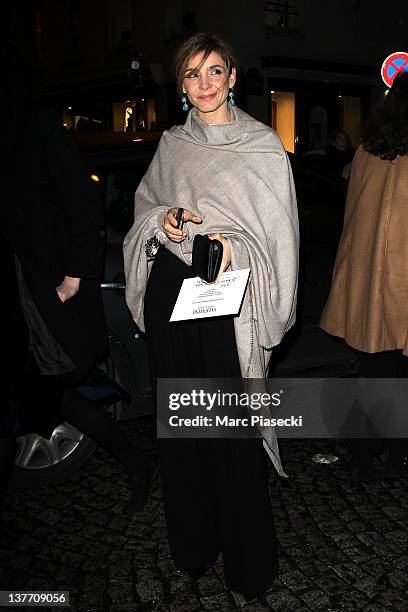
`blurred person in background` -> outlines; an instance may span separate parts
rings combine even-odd
[[[98,377],[96,366],[105,359],[108,351],[108,340],[100,287],[104,266],[105,226],[103,205],[84,168],[71,136],[54,113],[42,107],[34,83],[23,69],[18,49],[2,43],[3,64],[8,66],[0,96],[0,109],[3,117],[7,117],[2,130],[5,159],[1,167],[3,189],[9,196],[3,200],[0,214],[2,251],[5,255],[6,309],[4,354],[8,357],[5,373],[5,392],[2,396],[0,443],[0,488],[4,494],[12,470],[18,432],[14,431],[16,404],[29,413],[29,421],[37,433],[48,438],[57,424],[65,420],[100,443],[120,461],[127,471],[133,495],[127,507],[129,511],[142,507],[146,499],[148,481],[146,460],[135,445],[125,436],[119,426],[103,408],[86,397],[79,388],[85,384],[92,386]],[[21,118],[23,112],[28,121],[22,127]]]
[[[354,150],[350,139],[347,133],[341,129],[336,129],[330,134],[329,143],[326,149],[326,158],[329,167],[336,176],[348,179],[351,171],[351,164],[354,154]]]
[[[362,142],[354,157],[347,197],[343,230],[336,257],[330,293],[319,325],[328,333],[344,338],[349,345],[359,351],[360,376],[371,378],[406,378],[408,374],[408,219],[407,211],[408,199],[408,74],[404,73],[396,77],[388,94],[378,104],[366,128]],[[408,447],[406,439],[367,438],[350,441],[352,457],[352,477],[357,480],[376,480],[372,458],[380,453],[385,443],[387,465],[385,476],[408,475]]]

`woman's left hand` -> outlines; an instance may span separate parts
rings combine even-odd
[[[79,290],[81,279],[76,277],[65,276],[63,281],[60,285],[56,287],[57,295],[58,293],[59,298],[63,303],[72,298]]]
[[[219,273],[216,280],[218,280],[222,273],[227,270],[231,263],[231,249],[229,240],[223,236],[219,232],[214,234],[209,234],[208,236],[211,240],[216,239],[222,243],[223,247],[223,256]]]

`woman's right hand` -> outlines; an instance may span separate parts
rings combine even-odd
[[[164,218],[163,225],[163,229],[166,235],[171,241],[180,243],[186,238],[187,234],[182,230],[176,228],[177,224],[176,215],[179,208],[175,207],[169,209],[166,214]],[[199,215],[194,215],[191,211],[184,209],[183,215],[183,219],[184,223],[190,221],[194,223],[202,223],[202,219]]]

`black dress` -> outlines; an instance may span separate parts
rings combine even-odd
[[[260,439],[159,439],[159,448],[168,538],[176,568],[182,569],[202,567],[212,562],[222,553],[227,587],[251,599],[267,590],[278,571],[277,543],[266,480],[265,453]],[[153,381],[160,377],[177,378],[241,378],[232,316],[172,323],[168,323],[183,280],[194,275],[190,267],[162,247],[157,254],[147,285],[144,304],[144,318]]]

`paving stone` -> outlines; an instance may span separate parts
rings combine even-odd
[[[326,593],[321,590],[315,589],[311,589],[313,590],[308,590],[298,595],[307,605],[311,610],[323,610],[326,612],[328,607],[330,603],[330,600]]]
[[[121,577],[121,580],[110,580],[109,585],[107,591],[111,599],[112,603],[129,603],[133,601],[135,596],[133,582],[129,575],[129,578]],[[156,586],[153,582],[150,588],[151,592],[157,591]],[[151,598],[144,601],[148,601],[156,599],[159,599],[159,597],[151,597]],[[136,584],[136,589],[138,590],[138,594],[140,595],[138,585],[140,588],[140,585]],[[141,589],[139,589],[145,594],[148,592]]]
[[[362,519],[361,518],[354,509],[348,504],[344,504],[346,505],[345,509],[340,510],[338,514],[339,518],[344,524],[348,525],[354,521],[358,521]],[[364,525],[363,521],[361,524]]]
[[[48,543],[44,546],[42,545],[37,548],[37,557],[48,561],[53,563],[55,567],[60,567],[62,559],[68,555],[73,554],[75,559],[82,559],[82,557],[64,549],[59,547]]]
[[[383,506],[382,510],[385,514],[395,521],[402,520],[406,520],[408,517],[408,513],[402,508],[392,505],[394,506]]]
[[[74,517],[62,517],[58,526],[58,528],[66,532],[73,534],[79,535],[83,528],[83,521],[78,519]]]
[[[217,576],[214,571],[214,573],[206,574],[198,581],[198,585],[201,598],[202,597],[208,596],[212,594],[216,594],[224,590],[224,586],[223,585]]]
[[[192,596],[189,594],[179,592],[171,601],[168,609],[172,612],[192,612],[196,611],[204,609],[203,608],[198,598],[194,595]]]
[[[349,612],[365,611],[368,604],[370,603],[365,594],[356,590],[350,590],[348,587],[341,595],[339,600],[336,605],[338,610]],[[381,612],[393,612],[395,611],[386,609]]]
[[[61,515],[60,512],[52,510],[53,509],[46,509],[37,515],[37,519],[41,520],[43,522],[48,524],[49,525],[55,525],[61,519]]]
[[[244,608],[246,607],[248,602],[242,594],[234,592],[235,591],[229,591],[230,596],[234,602],[235,606],[239,609]]]
[[[93,512],[87,514],[85,521],[87,524],[100,526],[104,528],[109,521],[109,517],[106,513],[97,511],[93,511]]]
[[[99,539],[103,537],[105,531],[104,527],[100,527],[95,525],[88,525],[84,528],[83,528],[79,534],[81,536],[85,539],[91,540],[92,541],[96,539]]]
[[[193,606],[193,609],[201,609],[198,590],[194,582],[187,579],[183,576],[178,575],[175,579],[170,581],[170,596],[169,605],[172,612],[178,612],[178,610],[188,612],[188,605]]]
[[[340,547],[345,554],[347,549],[354,547],[359,544],[358,540],[353,534],[347,532],[340,533],[330,534],[331,539]]]
[[[127,566],[131,567],[132,566],[134,551],[131,552],[126,550],[114,550],[109,553],[109,560],[110,564],[123,566]]]
[[[329,567],[337,564],[340,562],[346,562],[347,558],[344,553],[337,548],[333,546],[332,548],[325,545],[325,547],[321,546],[315,549],[315,553],[318,559],[319,559]]]
[[[285,549],[290,547],[293,546],[299,545],[299,538],[297,534],[292,531],[286,532],[288,533],[282,533],[279,529],[278,538],[279,544]]]
[[[370,574],[378,578],[385,575],[386,573],[390,571],[392,566],[391,563],[386,562],[376,557],[364,562],[364,570]]]
[[[135,585],[136,590],[138,595],[143,602],[156,601],[164,599],[163,586],[161,580],[152,572],[148,570],[139,570],[137,574]]]
[[[35,539],[30,536],[24,536],[20,538],[15,539],[15,533],[13,538],[13,547],[3,546],[0,540],[0,548],[4,547],[5,549],[7,548],[15,554],[19,552],[29,556],[36,556],[39,550],[39,542]]]
[[[333,565],[329,566],[338,576],[349,584],[354,585],[361,579],[365,576],[364,572],[359,566],[354,563],[349,563],[345,564],[341,564]]]
[[[330,519],[323,521],[319,523],[319,529],[328,534],[341,534],[344,532],[345,526],[343,523],[336,518],[330,518]]]
[[[406,592],[407,594],[408,588],[408,578],[407,573],[399,570],[395,570],[388,573],[387,575],[389,583],[397,590],[401,592]]]
[[[319,577],[323,576],[327,569],[327,565],[320,560],[315,558],[312,559],[308,558],[301,564],[298,563],[298,567],[301,568],[303,573],[310,579],[316,583]]]
[[[201,604],[204,610],[210,610],[218,612],[222,612],[234,609],[226,594],[224,592],[219,594],[202,597],[200,598]]]
[[[375,554],[369,549],[364,546],[353,546],[355,547],[347,548],[344,552],[345,556],[351,560],[358,564],[364,563],[366,567],[366,564],[375,557]]]
[[[45,540],[49,542],[53,541],[60,533],[58,529],[53,528],[48,525],[44,525],[43,523],[39,523],[39,526],[35,526],[34,528],[32,524],[28,525],[31,529],[31,533],[34,538],[40,541],[44,541]]]
[[[8,590],[14,590],[19,591],[25,589],[26,575],[17,570],[12,571],[5,571],[2,573],[1,580],[0,584],[1,584],[3,590],[7,589]]]
[[[404,550],[402,547],[398,547],[394,544],[392,548],[386,543],[382,544],[379,544],[372,547],[373,550],[377,556],[387,561],[391,561],[400,555]]]
[[[359,520],[353,520],[346,523],[347,527],[348,530],[354,534],[361,532],[366,528],[366,525],[363,521]]]
[[[318,523],[329,520],[332,518],[332,511],[330,507],[326,506],[314,506],[309,509],[310,513],[315,521]]]
[[[12,512],[2,513],[2,519],[5,531],[11,529],[16,532],[25,532],[32,533],[33,527],[33,521],[27,521],[27,517],[13,514]]]
[[[97,589],[89,588],[85,588],[81,593],[79,600],[79,608],[85,611],[92,609],[96,611],[99,611],[103,609],[107,596],[104,591],[104,589],[96,588]]]
[[[408,570],[408,555],[403,555],[394,560],[394,566],[399,569],[404,570],[402,569]]]
[[[97,571],[93,570],[92,573],[86,574],[83,583],[83,589],[90,589],[101,588],[107,584],[108,576],[108,571]]]
[[[393,612],[408,612],[408,605],[406,597],[403,597],[399,594],[393,589],[387,589],[378,595],[377,601],[376,603],[382,604],[385,610],[389,610]]]
[[[344,592],[344,590],[348,588],[348,584],[342,579],[334,572],[326,567],[315,580],[314,584],[330,596],[338,595]]]
[[[50,585],[50,580],[43,577],[31,577],[29,580],[24,582],[24,590],[33,590],[46,591],[52,589],[52,585]]]
[[[32,573],[40,577],[45,576],[50,576],[54,575],[54,567],[53,563],[47,560],[43,559],[37,559],[31,565]]]
[[[109,526],[109,528],[115,531],[117,531],[121,532],[125,531],[128,526],[129,521],[127,519],[120,517],[115,517],[110,521]]]
[[[18,557],[14,557],[7,559],[7,571],[11,571],[15,570],[23,573],[27,571],[30,566],[32,562],[32,558],[28,556],[19,555]]]
[[[32,499],[28,499],[24,505],[25,510],[27,511],[27,515],[31,517],[35,517],[40,513],[44,511],[44,503],[40,500]]]
[[[23,492],[10,488],[6,498],[4,502],[4,508],[7,510],[9,506],[13,507],[13,508],[23,504],[25,505],[27,501],[27,496]]]
[[[293,571],[280,574],[280,579],[287,587],[296,592],[309,588],[313,585],[312,581],[307,578],[303,573],[297,570]]]
[[[266,598],[268,603],[272,609],[278,612],[286,612],[295,610],[301,606],[301,600],[287,590],[282,590],[280,591],[276,591],[272,593],[267,593]]]
[[[169,556],[162,556],[157,558],[157,566],[159,570],[161,575],[165,578],[170,578],[168,577],[174,576],[176,570],[172,558]]]
[[[56,509],[60,509],[63,510],[66,506],[67,501],[65,495],[58,493],[57,494],[51,495],[47,497],[47,504],[52,507]]]
[[[366,576],[359,578],[357,585],[356,583],[357,588],[366,594],[369,599],[371,599],[384,587],[380,580],[372,576]]]
[[[388,542],[390,542],[395,545],[395,544],[399,547],[404,547],[406,551],[408,547],[408,531],[400,529],[393,529],[393,530],[384,534],[384,539]]]
[[[82,552],[84,549],[84,542],[85,542],[84,538],[75,535],[70,533],[62,532],[58,534],[53,538],[53,544],[62,548],[67,549],[71,549],[78,550],[78,552]]]
[[[84,559],[84,556],[72,551],[67,550],[62,553],[60,558],[61,558],[62,563],[63,563],[71,567],[77,568],[80,567]]]
[[[270,612],[271,609],[270,606],[259,601],[253,601],[255,602],[248,603],[244,608],[245,612]]]

